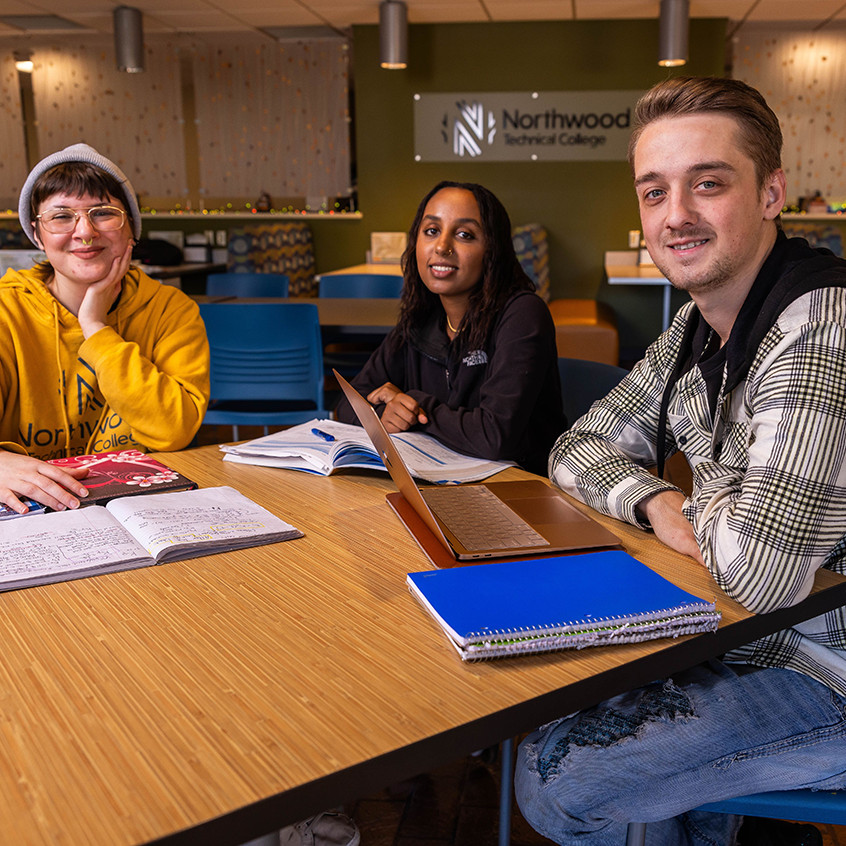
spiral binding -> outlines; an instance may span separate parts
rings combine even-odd
[[[464,640],[466,645],[458,648],[463,660],[473,662],[510,655],[539,653],[572,648],[581,649],[589,646],[638,642],[664,637],[677,637],[688,634],[716,631],[721,617],[713,603],[694,604],[690,603],[658,613],[649,613],[636,616],[614,616],[588,621],[572,622],[552,627],[508,630],[495,630],[469,633]]]
[[[687,603],[659,611],[601,617],[552,624],[540,627],[526,627],[507,629],[490,629],[474,632],[470,632],[465,635],[465,640],[482,640],[513,639],[517,637],[528,637],[543,636],[591,631],[602,628],[653,621],[666,621],[693,614],[709,612],[715,613],[715,604],[703,602],[701,603]]]

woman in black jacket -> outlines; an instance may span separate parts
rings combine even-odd
[[[534,285],[521,268],[514,253],[509,216],[497,198],[481,185],[442,181],[421,201],[409,233],[408,244],[403,257],[404,281],[399,322],[352,383],[374,405],[389,433],[413,429],[430,434],[454,450],[488,459],[511,460],[533,472],[545,475],[549,450],[566,426],[561,397],[554,326],[547,306],[534,292]],[[358,422],[346,399],[337,408],[338,420],[351,423]]]

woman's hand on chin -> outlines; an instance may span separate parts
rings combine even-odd
[[[80,306],[77,316],[84,335],[86,339],[107,325],[106,317],[120,292],[122,281],[129,268],[133,244],[131,240],[123,254],[114,258],[108,273],[104,278],[88,286]]]
[[[22,514],[27,510],[19,498],[28,498],[57,511],[76,508],[80,505],[78,497],[85,498],[89,492],[79,480],[88,475],[88,467],[64,468],[24,455],[0,449],[0,501]]]

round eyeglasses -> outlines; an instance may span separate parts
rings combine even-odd
[[[99,231],[114,231],[122,228],[127,213],[119,208],[107,205],[78,210],[64,207],[51,208],[36,216],[46,231],[55,234],[67,234],[73,232],[82,214],[86,215],[92,227]]]

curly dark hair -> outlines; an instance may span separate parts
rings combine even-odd
[[[534,284],[521,267],[516,257],[511,236],[511,223],[507,212],[502,204],[492,192],[478,184],[449,181],[441,181],[421,201],[409,231],[407,245],[402,258],[404,282],[401,300],[401,311],[398,323],[399,339],[408,339],[411,327],[423,325],[433,312],[444,313],[439,296],[429,291],[421,279],[416,258],[416,243],[426,207],[432,197],[445,188],[457,188],[471,192],[478,203],[485,245],[482,276],[479,284],[471,291],[468,309],[462,321],[462,330],[456,338],[461,350],[484,349],[496,318],[507,300],[518,291],[535,291]]]

